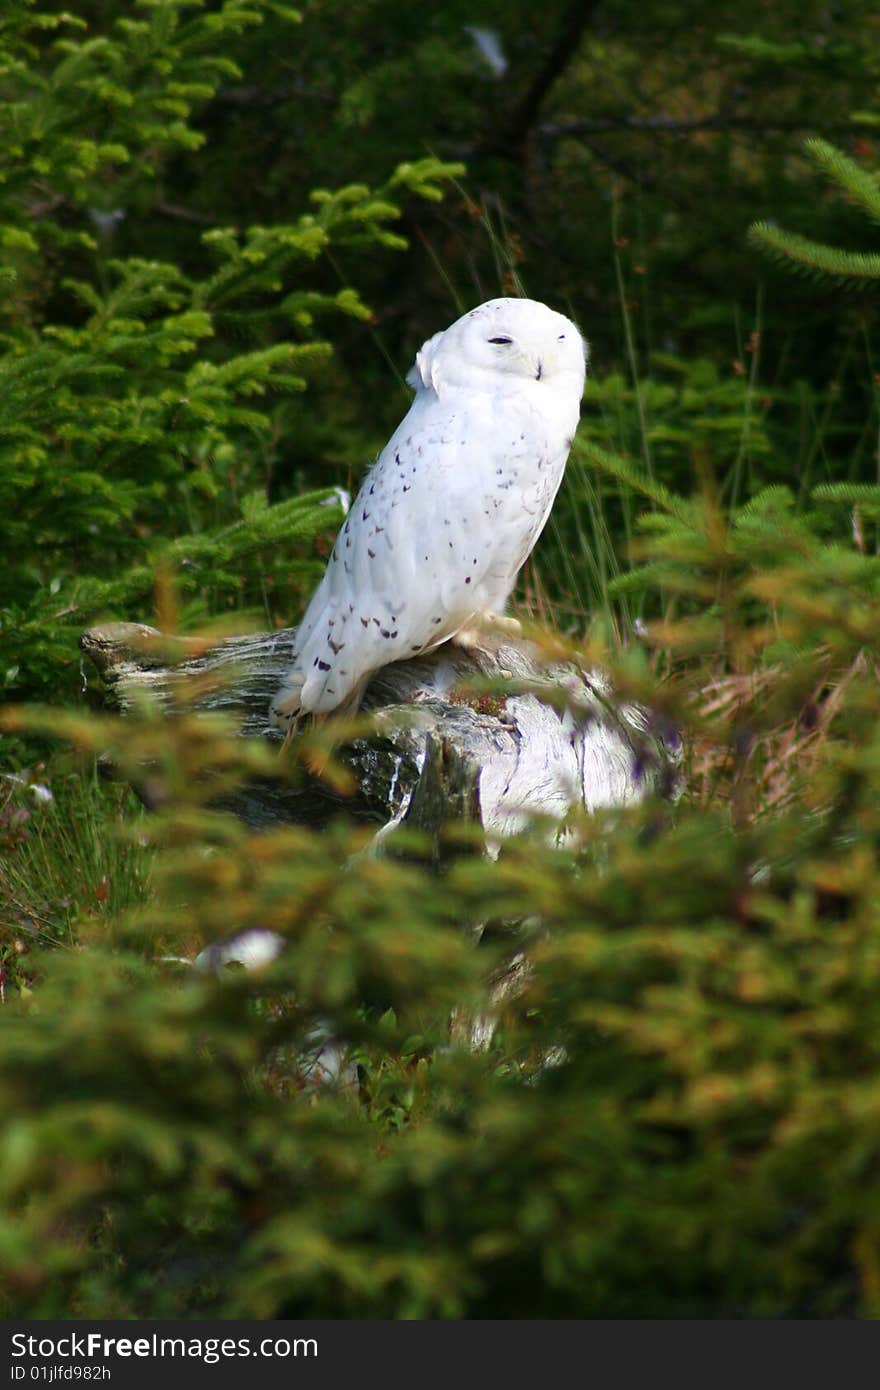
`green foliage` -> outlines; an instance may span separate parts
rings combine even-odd
[[[330,291],[314,279],[317,264],[349,249],[400,248],[407,243],[390,225],[400,217],[400,198],[437,199],[455,167],[430,158],[403,164],[376,190],[360,184],[312,193],[312,208],[291,221],[202,232],[203,255],[195,272],[143,255],[111,256],[107,235],[93,235],[109,196],[126,202],[131,217],[176,149],[202,145],[192,116],[238,68],[225,54],[232,36],[276,13],[270,5],[229,0],[217,10],[160,0],[141,18],[119,17],[101,37],[82,36],[75,16],[22,13],[6,21],[9,62],[0,76],[6,95],[0,175],[0,250],[6,258],[7,281],[0,323],[0,545],[8,559],[0,585],[0,680],[11,694],[57,688],[60,667],[73,671],[73,629],[103,610],[139,616],[158,561],[181,564],[184,587],[215,612],[232,601],[265,607],[274,588],[293,598],[313,574],[309,542],[339,519],[316,493],[274,507],[264,505],[271,469],[300,421],[294,399],[332,352],[319,327],[345,316],[367,321],[370,313],[352,284]]]
[[[756,244],[796,270],[817,276],[826,275],[855,284],[880,278],[880,254],[852,252],[821,244],[803,236],[785,231],[766,222],[757,222],[750,228],[750,237]],[[880,183],[875,175],[868,172],[833,146],[822,140],[812,139],[805,143],[806,152],[831,181],[875,221],[880,221]]]
[[[0,785],[0,918],[4,922],[3,947],[7,972],[29,944],[76,945],[77,934],[93,922],[101,923],[144,898],[149,880],[149,855],[138,838],[139,808],[132,793],[80,773],[42,767],[25,774],[7,774]],[[125,846],[104,832],[108,823],[114,824],[125,816],[133,832]],[[13,982],[22,983],[16,968]]]
[[[803,236],[783,230],[765,222],[756,222],[749,232],[754,241],[779,259],[792,263],[795,269],[807,274],[831,276],[856,283],[880,278],[880,256],[872,253],[853,252],[820,244]]]
[[[862,5],[720,3],[699,23],[679,0],[646,7],[458,0],[426,14],[399,0],[283,6],[266,0],[79,0],[74,14],[46,0],[0,16],[0,678],[9,697],[33,702],[0,716],[11,775],[0,780],[0,1305],[8,1317],[291,1317],[878,1316],[880,1252],[872,1183],[878,1160],[878,523],[875,307],[758,273],[744,233],[756,214],[811,228],[813,242],[765,225],[754,234],[787,265],[868,281],[874,253],[844,252],[850,207],[877,220],[875,17]],[[568,478],[519,598],[570,638],[574,659],[610,670],[620,697],[644,702],[683,730],[688,789],[674,816],[654,804],[574,819],[562,849],[537,825],[487,860],[472,835],[455,826],[445,873],[415,836],[375,846],[363,825],[252,834],[213,801],[243,780],[298,776],[302,748],[283,761],[221,720],[142,707],[130,721],[82,711],[75,638],[96,617],[150,618],[157,572],[162,626],[209,629],[294,622],[340,518],[338,503],[402,414],[401,374],[421,340],[474,302],[517,289],[571,312],[590,338],[594,365]],[[192,969],[198,950],[255,927],[279,933],[284,953],[257,971]],[[487,1049],[461,1046],[462,1021],[487,1008],[487,980],[519,949],[531,970],[501,1004]],[[108,751],[124,778],[149,765],[160,810],[149,815],[93,771]],[[358,1084],[316,1087],[312,1060],[322,1043],[355,1065]],[[833,134],[806,144],[831,189],[806,185],[791,131]],[[493,30],[507,67],[493,70],[474,33]]]
[[[260,0],[226,0],[209,13],[202,3],[181,4],[176,0],[142,0],[135,11],[112,19],[108,34],[90,35],[86,21],[71,12],[36,11],[28,5],[15,8],[2,21],[4,101],[0,127],[5,162],[2,203],[4,218],[3,245],[34,253],[43,241],[69,246],[85,241],[82,233],[66,236],[49,216],[62,203],[85,206],[104,176],[123,170],[122,179],[110,179],[115,193],[128,192],[144,174],[137,167],[142,158],[150,161],[150,170],[175,149],[199,149],[205,138],[191,123],[194,111],[212,97],[223,80],[239,74],[237,66],[223,51],[227,41],[261,20],[266,7]],[[33,224],[30,235],[17,228],[23,206],[30,212]],[[41,61],[48,48],[50,62]]]

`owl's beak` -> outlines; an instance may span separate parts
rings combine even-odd
[[[540,382],[545,374],[554,372],[558,365],[559,360],[555,345],[549,343],[543,351],[536,359],[536,364],[535,379]]]

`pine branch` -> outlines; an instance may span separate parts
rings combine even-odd
[[[623,132],[647,132],[655,134],[683,135],[715,131],[721,132],[740,131],[757,134],[790,133],[804,131],[811,124],[806,118],[772,119],[738,116],[720,112],[708,116],[685,119],[668,116],[630,116],[626,115],[545,123],[539,126],[537,133],[543,141],[554,142],[564,138]],[[832,122],[823,127],[826,131],[843,134],[864,131],[864,122],[850,121]],[[808,143],[825,144],[819,139]]]
[[[628,460],[604,450],[587,438],[580,438],[575,442],[574,457],[583,459],[595,469],[652,501],[665,512],[688,524],[692,519],[692,513],[687,504],[659,482],[646,476]]]
[[[317,490],[271,506],[247,504],[243,519],[212,532],[180,537],[157,550],[150,563],[132,567],[116,579],[104,580],[91,577],[75,580],[72,586],[73,601],[63,614],[80,620],[103,609],[120,609],[149,596],[155,588],[157,567],[174,569],[183,592],[199,591],[209,579],[234,568],[254,553],[278,544],[306,541],[339,520],[338,497],[333,491]],[[33,626],[44,627],[46,618],[40,617]]]
[[[843,504],[849,506],[863,506],[867,505],[877,508],[880,504],[880,487],[876,484],[844,483],[821,484],[811,490],[812,501],[823,503],[827,502]]]
[[[788,232],[768,222],[757,222],[749,230],[748,239],[779,261],[802,273],[818,276],[826,276],[856,282],[880,279],[880,254],[872,253],[850,252],[815,242],[798,234]]]
[[[831,144],[818,138],[805,141],[805,149],[817,165],[836,185],[840,187],[874,220],[880,221],[880,186],[876,176],[867,171]]]

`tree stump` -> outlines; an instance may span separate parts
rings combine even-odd
[[[490,849],[538,816],[560,825],[572,809],[624,806],[653,794],[673,799],[679,787],[680,744],[674,730],[641,707],[617,702],[605,678],[570,665],[547,665],[538,648],[525,640],[501,639],[476,652],[448,642],[431,655],[384,667],[367,687],[362,708],[373,715],[375,732],[341,746],[336,757],[353,776],[354,794],[342,797],[319,778],[297,786],[268,780],[245,785],[223,803],[254,829],[286,822],[320,826],[341,812],[375,824],[384,835],[402,822],[435,834],[450,820],[466,819],[482,824]],[[234,714],[241,733],[282,744],[284,738],[267,720],[270,701],[291,662],[295,628],[231,638],[206,651],[182,639],[170,639],[142,624],[114,623],[86,630],[79,643],[100,673],[106,702],[124,714],[145,691],[170,711],[182,705],[181,690],[194,676],[215,677],[189,707]],[[514,683],[518,693],[494,695],[474,693],[474,687],[492,680]],[[541,689],[557,695],[553,704],[541,699]]]

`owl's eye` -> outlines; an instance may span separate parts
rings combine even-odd
[[[499,337],[494,337],[488,340],[491,344],[506,345],[512,343],[512,338],[505,336],[497,336]]]
[[[566,335],[562,334],[558,336],[558,341],[563,341]]]

